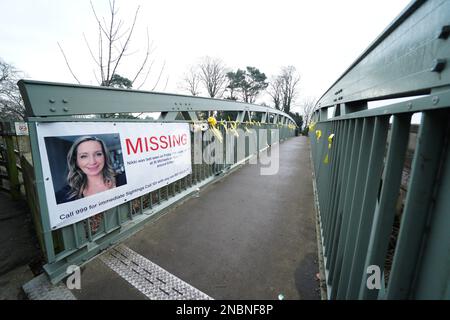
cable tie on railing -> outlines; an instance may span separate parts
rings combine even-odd
[[[196,132],[203,131],[202,128],[202,124],[200,123],[194,122],[192,123],[191,124],[191,131],[195,133]]]

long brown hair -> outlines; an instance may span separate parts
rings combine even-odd
[[[82,136],[75,141],[72,145],[67,155],[67,163],[68,169],[67,182],[71,189],[69,197],[81,197],[84,191],[87,186],[87,178],[85,174],[77,165],[77,150],[79,145],[84,142],[89,141],[95,141],[99,142],[102,147],[102,151],[104,155],[104,166],[102,170],[103,180],[105,184],[115,183],[114,172],[112,168],[112,164],[110,159],[108,150],[104,142],[100,139],[96,137],[92,136]]]

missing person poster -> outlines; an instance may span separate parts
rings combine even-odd
[[[189,126],[187,123],[133,123],[91,122],[59,122],[55,123],[37,123],[37,133],[44,180],[45,191],[51,228],[56,229],[72,224],[165,186],[186,176],[191,173],[191,146]]]

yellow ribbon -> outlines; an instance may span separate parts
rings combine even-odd
[[[210,117],[209,117],[207,121],[210,126],[210,129],[214,135],[219,141],[221,144],[223,141],[223,137],[221,131],[216,128],[217,122],[217,121],[214,116],[213,118],[212,116]]]
[[[318,142],[319,140],[320,139],[322,134],[321,130],[316,130],[315,132],[316,134],[316,138]]]
[[[328,138],[328,144],[329,142],[328,147],[328,149],[331,149],[331,146],[335,135],[334,134],[330,134]]]
[[[328,150],[332,149],[331,148],[332,144],[335,134],[330,134],[328,137]],[[324,163],[327,164],[329,163],[329,151],[327,151],[326,158],[325,156]]]
[[[236,121],[231,121],[230,124],[230,131],[237,137],[239,137],[239,135],[237,131],[237,127],[238,125]]]
[[[210,126],[215,127],[217,123],[217,119],[216,121],[215,117],[212,116],[207,119],[209,120],[207,120]]]
[[[228,129],[227,122],[223,120],[221,120],[220,123],[224,128],[226,133],[228,132]]]
[[[308,127],[310,132],[314,131],[316,123],[315,122],[311,122]]]

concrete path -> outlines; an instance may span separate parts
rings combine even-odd
[[[199,197],[190,199],[182,205],[149,224],[142,230],[122,243],[125,247],[144,257],[214,299],[278,299],[280,293],[286,299],[319,299],[320,295],[315,275],[318,271],[312,180],[309,153],[309,143],[306,137],[295,137],[279,145],[280,165],[278,175],[260,176],[260,165],[247,165],[202,191]],[[82,289],[72,291],[78,299],[146,299],[142,292],[97,258],[82,268],[81,281]]]
[[[41,259],[39,253],[40,251],[31,220],[31,216],[25,202],[21,200],[19,201],[13,201],[8,193],[0,191],[0,300],[15,300],[24,298],[21,287],[24,283],[32,279],[34,275],[30,269],[31,265],[38,264]]]

